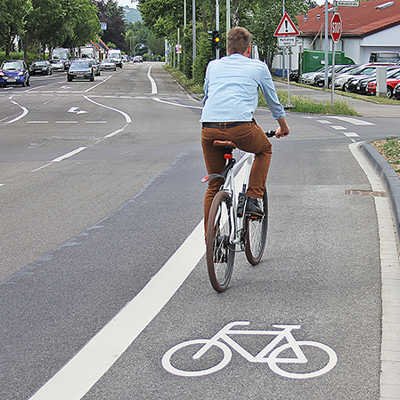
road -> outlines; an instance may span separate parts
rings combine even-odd
[[[397,134],[395,118],[365,117],[350,118],[288,114],[292,135],[282,140],[273,139],[273,161],[268,180],[270,213],[267,250],[259,267],[250,267],[242,254],[238,255],[230,288],[223,294],[214,293],[207,279],[201,228],[204,166],[200,146],[200,104],[182,91],[158,63],[128,64],[116,72],[105,72],[93,82],[66,82],[65,74],[31,78],[31,87],[0,90],[0,281],[1,399],[18,400],[209,399],[380,399],[381,302],[379,236],[374,198],[368,195],[348,194],[348,190],[369,190],[372,186],[348,146],[354,142]],[[211,338],[228,324],[247,320],[250,324],[234,329],[268,331],[269,335],[237,333],[230,363],[217,372],[192,377],[175,375],[162,360],[170,349],[185,341]],[[294,358],[288,346],[264,355],[264,363],[254,357],[271,342],[274,332],[283,330],[276,325],[297,326],[292,332],[309,361],[306,365],[277,362],[276,358]],[[203,371],[217,364],[222,358],[222,344],[195,361],[189,347],[172,354],[171,361],[177,369]],[[267,109],[259,109],[256,118],[266,130],[276,125]],[[336,358],[328,372],[323,368]]]

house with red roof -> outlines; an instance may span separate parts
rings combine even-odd
[[[384,52],[400,54],[400,0],[369,0],[360,2],[358,7],[341,6],[337,7],[342,20],[342,37],[336,45],[336,50],[341,50],[356,63],[366,63],[370,61],[371,54]],[[291,58],[292,69],[297,69],[298,54],[303,49],[324,50],[325,16],[325,6],[320,6],[310,10],[304,15],[299,15],[294,18],[301,34],[298,39],[298,46],[292,48],[293,54]],[[330,25],[334,10],[331,3],[328,10],[328,32],[330,32]],[[331,38],[328,43],[330,51],[334,48]]]

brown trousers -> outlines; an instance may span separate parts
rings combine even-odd
[[[239,126],[224,129],[203,127],[201,140],[205,163],[208,174],[221,173],[225,167],[224,150],[213,146],[213,140],[229,140],[234,142],[240,150],[256,154],[252,167],[249,180],[249,186],[246,193],[247,197],[262,198],[264,193],[266,180],[272,154],[271,145],[263,130],[254,122],[250,122]],[[222,179],[215,179],[209,182],[204,201],[204,216],[205,232],[207,232],[208,216],[212,201],[215,195],[218,191],[222,183]]]

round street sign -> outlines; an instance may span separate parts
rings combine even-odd
[[[342,30],[342,21],[339,13],[334,13],[334,14],[331,21],[331,34],[332,40],[336,43],[338,42],[341,36]]]

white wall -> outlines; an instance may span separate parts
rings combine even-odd
[[[361,60],[360,38],[343,38],[343,49],[345,56],[351,58],[356,64],[363,63]]]

